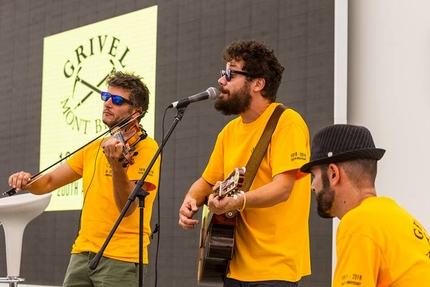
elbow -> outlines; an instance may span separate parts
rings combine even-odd
[[[124,215],[124,217],[128,217],[132,215],[136,209],[137,207],[137,203],[134,202],[130,205],[129,205]],[[121,207],[117,205],[118,211],[121,213],[125,207],[126,206]]]
[[[293,187],[294,186],[289,186],[287,187],[283,190],[279,199],[279,202],[286,202],[289,198],[291,194]]]
[[[40,190],[36,190],[28,189],[29,192],[35,195],[41,195],[46,194],[52,192],[52,190],[46,189]]]

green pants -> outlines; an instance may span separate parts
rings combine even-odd
[[[89,265],[96,254],[91,252],[85,252],[78,254],[72,254],[70,260],[64,280],[63,287],[122,287],[120,286],[134,287],[138,287],[138,264],[134,263],[121,261],[112,259],[102,256],[95,270],[90,270]],[[147,266],[146,263],[143,267],[144,275],[146,274]]]

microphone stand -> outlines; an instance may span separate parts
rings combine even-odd
[[[143,215],[144,201],[146,197],[149,193],[142,188],[142,187],[147,176],[154,164],[178,123],[181,120],[188,105],[188,104],[177,109],[177,113],[173,122],[157,151],[149,164],[142,177],[136,184],[136,185],[129,197],[117,220],[101,248],[94,258],[92,260],[89,265],[90,270],[95,270],[105,250],[117,229],[120,223],[124,217],[131,204],[138,196],[139,200],[139,209],[140,213],[139,222],[140,220],[139,227],[139,287],[143,287],[143,223]]]

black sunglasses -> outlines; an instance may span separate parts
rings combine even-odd
[[[124,98],[118,95],[113,95],[107,92],[101,92],[101,99],[105,102],[109,100],[109,98],[112,98],[112,102],[114,105],[121,106],[124,102],[129,104],[131,105],[135,105],[131,101]]]
[[[248,73],[242,71],[232,70],[226,69],[228,70],[222,70],[220,71],[221,75],[221,77],[225,76],[227,81],[231,81],[231,75],[233,74],[237,74],[246,76],[250,76],[249,75]]]

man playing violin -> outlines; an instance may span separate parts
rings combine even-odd
[[[89,264],[100,249],[108,236],[135,187],[137,182],[142,176],[159,147],[155,140],[146,136],[142,129],[134,143],[127,142],[115,136],[95,141],[84,147],[57,168],[32,182],[30,173],[22,171],[9,176],[9,185],[17,190],[27,190],[35,194],[44,194],[82,178],[84,196],[79,233],[72,247],[70,262],[65,277],[63,286],[138,286],[139,238],[139,220],[138,199],[133,201],[106,248],[95,270],[89,270]],[[147,112],[149,101],[149,90],[140,77],[131,73],[115,72],[107,79],[108,91],[101,93],[101,98],[104,102],[102,120],[111,130],[131,116],[131,122],[135,121],[137,125],[142,115]],[[158,158],[145,180],[142,188],[150,194],[145,197],[144,220],[144,246],[143,261],[145,274],[148,261],[147,248],[151,231],[150,224],[153,203],[157,191],[160,162]],[[134,164],[124,164],[124,155],[128,150],[133,143]]]

